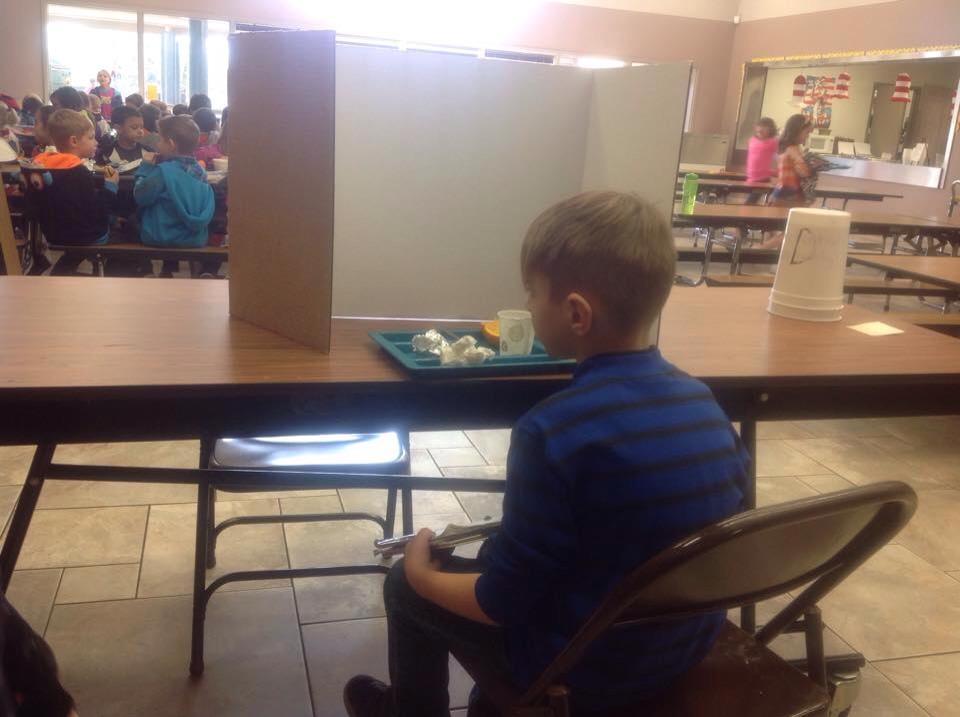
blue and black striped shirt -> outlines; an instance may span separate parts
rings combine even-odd
[[[593,356],[579,366],[569,387],[535,406],[514,426],[508,460],[502,529],[486,546],[484,570],[476,585],[476,598],[486,614],[504,627],[514,678],[525,687],[544,669],[609,592],[628,572],[690,533],[741,510],[749,458],[727,418],[707,387],[668,363],[655,348],[643,351]],[[575,694],[596,704],[616,702],[617,698],[651,693],[695,664],[708,652],[725,617],[719,613],[611,632],[596,642],[567,679]]]

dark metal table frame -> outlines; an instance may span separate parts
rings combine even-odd
[[[301,432],[388,430],[400,425],[412,430],[510,427],[528,408],[568,383],[562,376],[537,380],[510,379],[353,384],[303,384],[195,389],[172,395],[172,389],[141,390],[131,396],[120,390],[69,390],[58,398],[43,400],[8,395],[0,420],[0,444],[38,444],[0,555],[0,588],[8,585],[45,479],[183,483],[198,485],[198,507],[194,580],[191,673],[198,676],[203,670],[203,621],[210,596],[225,583],[271,577],[262,571],[231,573],[206,585],[206,522],[210,489],[222,485],[307,487],[317,485],[317,473],[240,470],[151,468],[62,464],[52,462],[56,444],[110,441],[201,439],[225,435],[245,436],[294,434]],[[898,376],[705,379],[731,420],[741,422],[741,438],[752,456],[756,455],[757,421],[952,414],[960,403],[960,374],[941,375]],[[323,474],[323,484],[331,487],[484,492],[502,492],[503,480],[369,475]],[[278,578],[385,573],[386,565],[375,562],[363,565],[277,570]],[[744,607],[741,619],[746,630],[756,629],[754,608]],[[745,497],[748,508],[756,506],[754,461],[749,474],[752,491]],[[346,519],[376,519],[364,513]]]

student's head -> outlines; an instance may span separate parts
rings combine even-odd
[[[170,156],[174,155],[189,156],[196,150],[199,139],[200,131],[193,119],[186,115],[177,115],[163,118],[159,122],[159,129],[160,141],[158,146],[160,154]]]
[[[67,109],[63,109],[55,111],[47,123],[47,130],[58,151],[75,155],[82,158],[88,158],[93,157],[97,146],[93,125],[84,113]]]
[[[217,119],[212,109],[206,108],[200,108],[193,112],[192,117],[201,132],[208,133],[217,130]]]
[[[52,93],[50,97],[52,105],[57,109],[69,109],[77,111],[84,109],[84,104],[79,91],[72,87],[68,86],[64,86],[59,88]]]
[[[86,95],[88,103],[88,107],[89,111],[95,114],[100,114],[101,110],[102,100],[99,95],[90,93]]]
[[[28,94],[23,99],[21,105],[23,111],[35,116],[37,112],[44,104],[42,99],[38,95],[32,94]]]
[[[160,112],[162,117],[171,114],[169,107],[166,103],[161,100],[156,99],[150,101],[149,104],[150,105],[157,108]]]
[[[36,111],[35,116],[34,136],[38,145],[43,146],[52,144],[52,140],[47,130],[47,124],[51,116],[57,110],[51,105],[43,105]]]
[[[125,98],[125,105],[133,108],[138,109],[142,107],[144,103],[144,98],[138,93],[132,93]]]
[[[146,132],[155,133],[157,132],[157,124],[161,116],[161,112],[158,108],[151,104],[144,104],[140,109],[143,121],[143,126]]]
[[[102,87],[108,87],[111,83],[111,75],[109,71],[105,69],[103,69],[98,72],[96,77],[98,85]]]
[[[521,255],[521,269],[536,333],[550,353],[557,356],[579,356],[592,346],[635,342],[643,339],[665,303],[675,276],[676,252],[670,226],[662,215],[649,203],[636,195],[612,191],[592,191],[573,196],[550,207],[534,220],[524,238]]]
[[[799,113],[791,116],[786,122],[781,133],[779,143],[779,150],[782,152],[792,145],[802,145],[806,140],[812,129],[812,123],[810,119],[804,115]]]
[[[116,130],[118,141],[122,146],[131,147],[142,139],[144,132],[144,121],[140,110],[127,106],[122,106],[114,109],[111,116],[112,127]]]
[[[174,116],[183,115],[191,115],[188,105],[180,103],[173,105],[172,112]]]
[[[775,121],[771,118],[767,117],[762,117],[756,122],[754,135],[761,139],[767,139],[775,137],[777,134],[777,129]]]
[[[212,109],[212,103],[210,99],[206,94],[199,93],[191,96],[188,108],[190,113],[192,114],[201,108],[205,108]]]

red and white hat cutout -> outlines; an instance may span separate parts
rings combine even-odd
[[[835,90],[833,94],[833,99],[849,99],[849,85],[851,78],[848,72],[842,72],[837,75]]]
[[[910,102],[910,97],[909,92],[911,84],[911,79],[909,74],[905,73],[898,73],[895,84],[895,89],[891,97],[891,101],[896,102]]]
[[[794,79],[793,96],[795,100],[802,100],[807,91],[807,83],[805,75],[799,75]]]

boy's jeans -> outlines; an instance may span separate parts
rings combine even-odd
[[[407,582],[402,559],[393,566],[384,583],[384,601],[388,624],[388,652],[390,679],[395,695],[395,714],[401,717],[449,717],[448,672],[449,648],[455,646],[460,650],[471,653],[494,670],[508,675],[509,671],[502,629],[469,620],[453,614],[417,595]],[[447,572],[481,572],[479,561],[453,557],[445,567]]]

